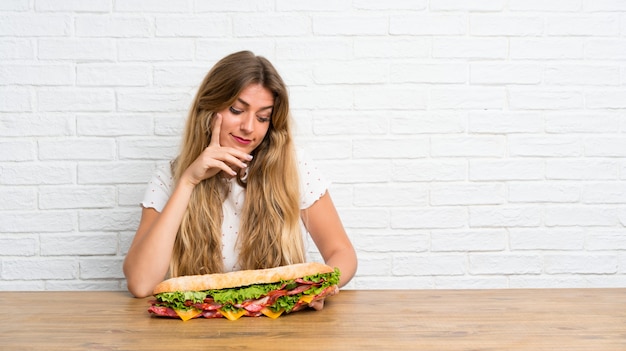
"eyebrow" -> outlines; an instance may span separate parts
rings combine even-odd
[[[250,104],[249,103],[245,101],[240,98],[237,98],[237,102],[238,101],[246,106],[250,106]],[[259,109],[259,111],[265,110],[268,109],[273,109],[274,106],[272,104],[271,106],[267,106]]]

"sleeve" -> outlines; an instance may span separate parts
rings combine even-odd
[[[300,150],[298,150],[298,160],[301,189],[301,203],[300,205],[301,209],[305,209],[311,206],[320,198],[325,194],[331,184],[324,178],[322,174],[312,161]]]
[[[169,165],[159,166],[150,181],[144,195],[143,201],[141,202],[141,206],[145,208],[152,208],[161,213],[171,194],[171,192],[173,179]]]

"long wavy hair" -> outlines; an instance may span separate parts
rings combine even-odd
[[[237,182],[246,189],[237,243],[239,251],[238,264],[243,269],[259,269],[304,262],[305,258],[303,239],[300,227],[299,182],[296,157],[291,131],[291,121],[287,88],[276,70],[269,61],[248,51],[242,51],[227,56],[215,64],[205,77],[199,88],[192,105],[186,123],[180,153],[171,166],[175,182],[209,144],[212,133],[213,118],[217,112],[232,105],[245,87],[258,83],[273,93],[274,102],[269,129],[263,141],[252,153],[254,157],[248,164],[247,177],[237,176]],[[223,218],[222,206],[227,192],[227,186],[220,176],[216,175],[201,182],[195,187],[175,241],[170,266],[170,276],[215,273],[224,271],[221,247],[222,222]]]

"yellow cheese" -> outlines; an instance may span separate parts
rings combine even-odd
[[[223,316],[232,321],[234,321],[238,319],[245,314],[246,314],[246,310],[245,309],[241,309],[236,312],[234,311],[228,310],[228,311],[220,309],[219,310],[220,312]]]
[[[313,300],[314,296],[312,295],[303,295],[299,300],[300,302],[304,302],[308,304],[310,304]]]
[[[180,318],[184,321],[186,321],[195,317],[196,317],[202,313],[202,312],[196,309],[192,308],[188,310],[175,310],[175,311]]]
[[[278,312],[274,312],[270,309],[266,307],[261,310],[261,311],[264,315],[273,319],[275,319],[279,317],[284,311],[284,309],[279,310]]]

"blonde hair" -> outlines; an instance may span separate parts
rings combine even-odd
[[[238,175],[237,182],[245,188],[245,197],[237,242],[239,250],[239,264],[242,269],[258,269],[303,262],[305,258],[303,240],[300,227],[299,182],[296,157],[291,132],[291,120],[286,86],[276,70],[269,61],[248,51],[243,51],[226,56],[212,68],[201,83],[190,110],[184,132],[180,153],[172,165],[174,180],[178,181],[183,173],[208,145],[211,139],[212,121],[216,112],[231,106],[245,87],[251,84],[260,84],[274,94],[274,103],[269,129],[263,141],[252,153],[254,157],[248,164],[248,175],[244,180]],[[173,276],[224,272],[221,248],[222,205],[227,193],[226,183],[217,175],[201,182],[195,187],[175,241],[169,272]]]

